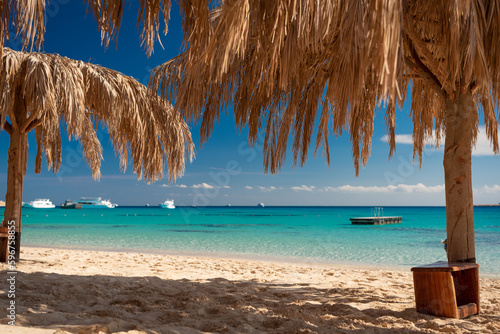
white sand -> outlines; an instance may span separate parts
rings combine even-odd
[[[8,326],[7,309],[8,303],[6,278],[8,266],[1,263],[0,300],[0,334],[89,333],[274,333],[500,333],[500,280],[481,278],[481,315],[459,320],[440,318],[420,314],[415,311],[412,276],[410,272],[378,270],[362,270],[337,266],[276,263],[242,260],[217,259],[132,253],[97,252],[24,247],[17,270],[16,291],[16,327]]]

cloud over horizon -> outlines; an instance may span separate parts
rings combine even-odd
[[[490,141],[487,137],[486,133],[485,126],[478,126],[478,134],[476,144],[473,148],[472,153],[473,156],[495,156]],[[396,144],[409,145],[413,145],[413,139],[411,134],[397,134],[395,140]],[[433,145],[435,142],[435,133],[433,130],[433,137],[426,139],[426,145]],[[385,135],[380,138],[381,141],[388,142],[388,135]],[[444,133],[440,142],[440,148],[444,147]],[[500,142],[500,135],[499,140]]]
[[[299,191],[305,191],[312,192],[312,191],[317,188],[314,186],[310,186],[303,185],[299,186],[295,186],[291,187],[292,190]]]
[[[355,186],[347,185],[336,187],[325,187],[324,190],[329,191],[349,193],[391,193],[398,192],[411,193],[415,192],[426,193],[435,193],[444,192],[444,185],[427,186],[421,183],[414,185],[400,184],[396,185],[380,186]]]
[[[491,186],[485,185],[481,188],[475,190],[479,191],[477,192],[482,192],[490,194],[493,193],[500,193],[500,185],[499,185],[496,184]]]
[[[194,184],[190,187],[192,188],[197,189],[201,188],[204,189],[214,189],[214,186],[210,185],[206,183],[202,183],[200,184]]]
[[[161,184],[160,187],[171,187],[184,188],[188,188],[187,186],[183,184],[177,185]]]
[[[267,187],[262,186],[258,186],[259,189],[263,192],[269,192],[277,189],[277,188],[273,186]]]

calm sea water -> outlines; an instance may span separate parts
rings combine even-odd
[[[121,207],[114,209],[63,210],[59,208],[53,209],[23,209],[23,230],[22,237],[24,245],[72,248],[94,250],[141,251],[161,253],[256,258],[303,262],[317,262],[409,268],[413,266],[447,259],[441,240],[446,238],[444,207],[385,207],[383,213],[388,216],[403,216],[403,224],[375,226],[359,226],[350,224],[349,218],[359,216],[371,216],[371,208],[363,207],[188,207],[171,210],[154,207]],[[500,277],[500,207],[475,207],[476,240],[476,254],[482,275]]]

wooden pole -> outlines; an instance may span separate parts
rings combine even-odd
[[[15,226],[15,244],[13,245],[15,250],[15,260],[17,263],[19,259],[21,236],[21,216],[22,204],[23,182],[25,172],[26,160],[26,152],[25,152],[27,136],[18,129],[17,129],[12,132],[8,154],[7,190],[5,200],[6,204],[4,214],[3,227]]]
[[[7,190],[5,200],[5,206],[3,227],[15,226],[14,243],[8,242],[14,249],[15,262],[18,262],[20,258],[21,232],[21,219],[24,177],[26,172],[27,156],[27,135],[22,128],[22,124],[26,121],[27,115],[26,105],[22,93],[22,87],[20,84],[16,89],[16,96],[13,111],[15,118],[11,126],[10,137],[10,142],[8,154]],[[12,250],[9,246],[8,252]],[[1,253],[6,250],[0,250]]]
[[[471,91],[459,95],[453,100],[447,99],[446,122],[446,133],[444,157],[443,161],[445,176],[446,213],[447,225],[447,254],[449,262],[476,262],[475,251],[472,178],[471,171],[471,162],[473,130],[477,125],[475,116],[476,110]]]

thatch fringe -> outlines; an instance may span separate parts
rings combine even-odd
[[[22,36],[23,50],[33,51],[33,46],[39,49],[44,40],[45,26],[45,7],[49,2],[45,0],[2,0],[0,3],[0,42],[4,45],[9,39],[9,28],[14,25],[16,34]],[[142,34],[141,32],[142,43],[146,48],[148,55],[152,54],[155,41],[159,39],[160,18],[162,16],[165,27],[162,33],[167,34],[171,4],[170,0],[141,0],[137,23],[142,26]],[[107,47],[112,40],[117,39],[125,5],[125,1],[121,0],[85,0],[87,4],[87,11],[92,12],[97,22],[98,27],[101,32],[102,43]],[[187,9],[190,1],[183,1]],[[1,57],[2,50],[0,50]]]
[[[202,141],[207,139],[220,112],[233,103],[237,127],[249,126],[249,143],[256,143],[259,132],[265,124],[265,169],[272,172],[277,171],[284,161],[290,134],[294,137],[292,148],[295,164],[305,162],[313,133],[317,129],[315,152],[322,145],[328,162],[328,136],[349,129],[353,145],[353,157],[357,171],[360,161],[364,166],[370,153],[375,108],[384,102],[391,157],[395,150],[394,129],[396,122],[396,108],[405,102],[407,86],[411,85],[414,150],[414,156],[421,158],[424,146],[431,136],[436,137],[438,146],[445,126],[444,113],[447,100],[454,100],[459,94],[472,93],[479,108],[484,114],[487,134],[497,153],[496,116],[494,109],[498,108],[500,91],[500,2],[493,0],[409,1],[391,0],[332,1],[328,0],[305,1],[215,0],[179,0],[183,21],[185,53],[154,70],[150,82],[152,89],[161,89],[163,95],[175,100],[176,108],[187,118],[202,119]],[[3,42],[8,34],[8,19],[12,16],[23,24],[16,26],[30,44],[43,41],[43,0],[22,0],[18,9],[13,0],[0,3],[0,36]],[[158,36],[161,16],[167,28],[170,8],[170,0],[141,0],[138,21],[143,25],[142,38],[149,55]],[[122,0],[86,0],[97,20],[105,45],[117,36],[124,5]]]
[[[140,0],[140,7],[137,20],[138,25],[142,25],[142,34],[141,32],[142,43],[146,48],[148,56],[152,54],[154,44],[157,39],[161,43],[159,38],[160,16],[162,16],[165,26],[163,33],[166,34],[168,30],[168,23],[170,16],[170,12],[171,4],[170,0]],[[96,20],[101,33],[101,39],[105,47],[108,47],[110,42],[118,36],[125,4],[124,0],[85,0],[87,3],[87,7],[93,14]]]
[[[234,0],[225,1],[209,16],[210,1],[182,1],[184,17],[185,42],[190,48],[178,57],[156,68],[150,80],[150,86],[170,99],[175,99],[175,106],[186,118],[202,118],[202,140],[207,139],[220,112],[233,103],[237,127],[249,126],[249,143],[256,143],[260,129],[264,127],[264,162],[266,171],[277,172],[285,159],[290,133],[294,163],[305,163],[313,132],[317,130],[315,151],[323,145],[326,161],[330,160],[328,138],[331,133],[339,135],[348,127],[351,136],[354,162],[357,172],[360,164],[365,165],[369,156],[376,108],[383,103],[392,157],[395,147],[396,106],[401,107],[405,101],[407,87],[411,84],[414,154],[421,162],[424,145],[432,138],[436,138],[435,145],[439,145],[445,125],[444,114],[446,102],[471,91],[484,114],[488,137],[498,153],[497,122],[494,108],[498,107],[500,87],[500,7],[497,1],[488,0],[432,2],[388,0],[336,1],[282,1]]]
[[[43,42],[43,37],[45,30],[45,10],[46,0],[5,0],[0,2],[0,40],[3,46],[6,40],[9,40],[10,23],[13,23],[17,34],[23,37],[23,41],[22,42],[23,48],[32,50],[34,46],[39,48]],[[0,49],[0,57],[2,51]]]
[[[45,28],[45,10],[46,0],[2,0],[0,3],[0,41],[2,48],[6,41],[10,41],[10,28],[14,25],[16,34],[22,36],[22,43],[23,49],[33,50],[34,45],[39,49],[43,43]],[[0,129],[2,129],[5,120],[0,118]],[[3,50],[0,47],[0,57],[2,57]],[[0,63],[0,71],[3,69]]]

